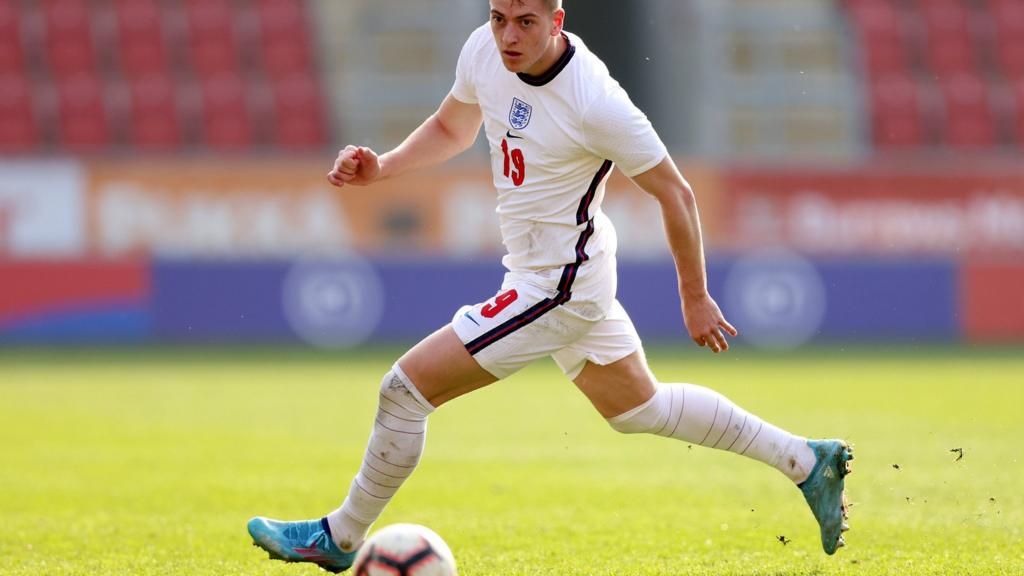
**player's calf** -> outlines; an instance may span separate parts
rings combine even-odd
[[[355,550],[363,541],[370,526],[380,515],[384,508],[417,466],[423,450],[427,425],[427,417],[434,409],[396,363],[385,376],[381,384],[378,411],[360,470],[351,483],[349,493],[341,507],[329,514],[327,518],[339,548],[346,551]]]
[[[607,421],[612,428],[623,433],[649,433],[678,439],[692,444],[731,451],[761,461],[774,467],[798,485],[820,526],[822,545],[827,554],[832,554],[845,544],[841,534],[847,530],[847,509],[844,498],[844,477],[849,473],[852,451],[845,442],[834,440],[809,441],[789,433],[747,412],[716,391],[690,384],[660,384],[652,398],[643,404]]]
[[[654,396],[645,403],[621,415],[607,419],[613,429],[625,433],[649,433],[677,439],[692,444],[729,451],[752,458],[773,466],[796,483],[804,482],[815,464],[815,455],[808,446],[805,438],[791,434],[740,408],[723,395],[704,387],[691,384],[659,384]]]

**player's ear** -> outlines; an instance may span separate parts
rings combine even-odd
[[[561,34],[563,29],[565,13],[564,9],[560,8],[553,13],[553,26],[551,34],[553,36],[557,36]]]

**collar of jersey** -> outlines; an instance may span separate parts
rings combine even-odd
[[[543,86],[552,81],[568,64],[575,54],[575,47],[563,32],[561,36],[565,39],[567,47],[559,58],[547,71],[540,75],[534,76],[524,73],[517,73],[517,76],[524,82],[532,86]]]

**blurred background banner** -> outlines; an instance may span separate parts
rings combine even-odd
[[[729,170],[725,187],[729,206],[725,233],[739,250],[776,243],[806,252],[825,254],[941,254],[983,257],[998,254],[1019,256],[1024,250],[1024,164],[979,169],[947,162],[940,166],[922,167],[867,164],[846,170]]]
[[[82,255],[85,242],[83,178],[79,164],[73,162],[51,161],[8,161],[0,161],[0,254],[25,258],[75,256]]]
[[[110,261],[48,259],[44,260],[15,260],[0,263],[0,276],[3,280],[0,290],[0,342],[50,343],[99,343],[144,341],[150,337],[153,299],[149,264],[138,261]]]
[[[492,297],[501,280],[501,245],[484,142],[447,166],[365,188],[332,189],[324,179],[340,146],[353,143],[389,150],[431,113],[449,89],[459,49],[470,32],[487,20],[484,0],[350,0],[0,0],[0,344],[179,343],[296,343],[332,347],[418,339],[450,319],[457,307]],[[1024,342],[1024,4],[1009,0],[640,0],[618,20],[604,17],[618,4],[609,0],[566,0],[567,28],[583,37],[651,118],[697,192],[709,261],[710,289],[750,344],[784,349],[820,341]],[[671,340],[685,338],[658,205],[616,173],[604,205],[619,235],[620,296],[644,337]]]

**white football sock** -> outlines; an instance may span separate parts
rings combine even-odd
[[[607,419],[613,429],[625,433],[650,433],[678,439],[693,444],[730,451],[758,460],[776,468],[796,483],[805,481],[817,459],[804,438],[793,435],[747,412],[722,395],[705,387],[689,384],[659,384],[654,396],[645,403],[621,415]]]
[[[384,378],[381,386],[378,412],[360,470],[350,486],[350,491],[342,506],[327,516],[334,541],[344,551],[353,551],[362,543],[371,524],[378,518],[385,507],[418,464],[424,446],[428,415],[434,410],[396,363]]]

